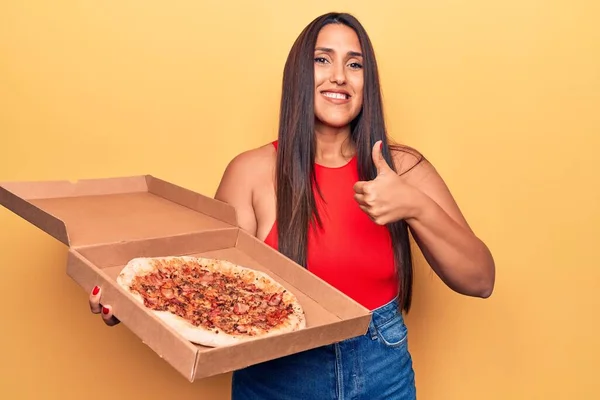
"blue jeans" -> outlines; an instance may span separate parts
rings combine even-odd
[[[388,400],[416,400],[416,391],[412,359],[407,346],[407,329],[395,299],[387,304],[374,310],[368,331],[365,335],[248,367],[234,372],[232,380],[232,400]]]

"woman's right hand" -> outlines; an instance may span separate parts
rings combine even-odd
[[[109,305],[102,305],[100,302],[101,294],[101,290],[99,286],[95,286],[90,294],[89,299],[89,304],[91,312],[95,314],[100,314],[103,320],[106,325],[111,326],[116,325],[121,322],[112,314],[112,307]]]

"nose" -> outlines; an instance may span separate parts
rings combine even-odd
[[[331,71],[330,81],[339,85],[343,85],[346,81],[345,76],[344,64],[343,62],[340,62],[333,64]]]

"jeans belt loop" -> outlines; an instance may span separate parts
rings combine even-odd
[[[371,321],[368,328],[369,334],[372,340],[376,340],[377,338],[377,330],[375,326],[374,317],[372,314]]]

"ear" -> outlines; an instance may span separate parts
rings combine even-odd
[[[372,151],[372,159],[376,167],[378,175],[392,171],[391,167],[389,165],[383,156],[382,150],[383,142],[380,140],[374,144]]]

